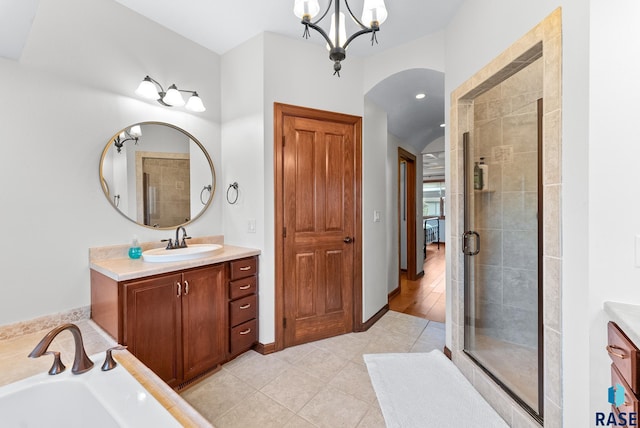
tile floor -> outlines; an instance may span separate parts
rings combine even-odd
[[[444,324],[389,310],[374,326],[365,332],[347,334],[286,349],[276,353],[265,355],[250,351],[223,366],[221,370],[180,394],[187,401],[216,427],[262,427],[360,427],[373,428],[385,425],[362,355],[372,353],[415,352],[428,352],[434,349],[442,350],[444,346]]]

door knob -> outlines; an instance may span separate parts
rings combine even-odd
[[[353,242],[353,238],[348,236],[343,239],[343,242],[348,244]]]

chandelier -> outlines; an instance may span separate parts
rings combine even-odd
[[[334,0],[330,0],[327,8],[319,19],[312,21],[320,11],[319,0],[295,0],[294,7],[294,14],[301,19],[301,23],[305,26],[303,35],[305,39],[310,37],[309,27],[320,33],[327,42],[327,47],[330,52],[329,57],[334,63],[334,75],[340,76],[341,63],[346,57],[346,50],[349,44],[360,35],[371,33],[371,43],[377,43],[376,33],[387,17],[387,11],[383,0],[364,0],[362,16],[359,21],[354,15],[347,0],[343,1],[350,16],[360,29],[347,38],[344,13],[340,11],[341,0],[335,0],[334,9],[331,19],[329,35],[318,25],[331,9]]]

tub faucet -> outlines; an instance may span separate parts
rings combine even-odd
[[[28,356],[31,358],[37,358],[48,353],[47,349],[55,337],[64,330],[69,330],[73,336],[75,344],[75,354],[72,369],[72,373],[77,374],[83,373],[91,369],[94,363],[89,359],[84,348],[82,336],[79,328],[74,324],[68,323],[56,327],[47,333],[44,337],[36,346]],[[61,370],[50,370],[49,374],[57,374],[65,369],[63,365]],[[54,360],[54,365],[57,363]]]

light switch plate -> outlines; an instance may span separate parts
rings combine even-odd
[[[373,215],[373,220],[374,222],[379,223],[381,220],[381,212],[378,210],[374,210]]]
[[[248,222],[248,233],[256,233],[256,220],[254,219],[249,219]]]

